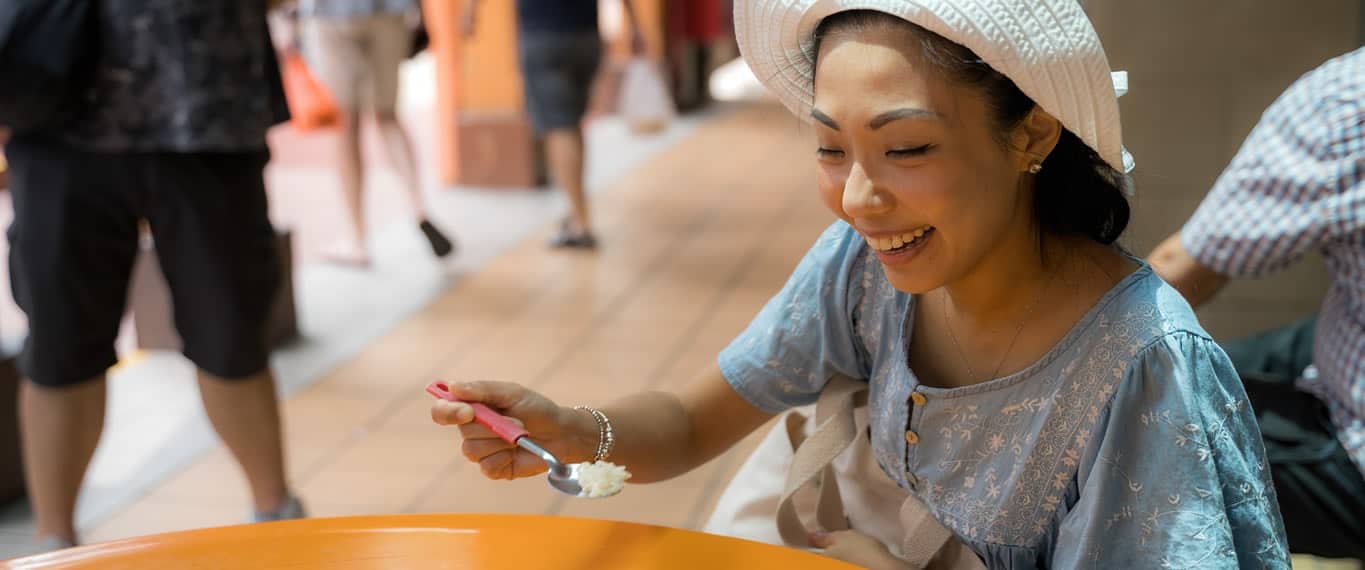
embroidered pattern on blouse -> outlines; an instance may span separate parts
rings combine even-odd
[[[1121,468],[1122,456],[1117,454],[1099,456],[1096,469],[1106,469],[1119,480],[1126,482],[1126,489],[1134,498],[1108,516],[1103,523],[1106,530],[1125,523],[1138,521],[1141,531],[1140,546],[1165,544],[1173,540],[1186,545],[1200,545],[1199,549],[1187,548],[1177,552],[1179,560],[1166,556],[1160,561],[1163,568],[1200,568],[1218,558],[1235,558],[1233,527],[1227,514],[1246,508],[1273,510],[1276,506],[1270,469],[1263,459],[1255,465],[1255,476],[1222,482],[1221,488],[1214,489],[1195,486],[1183,489],[1156,488],[1162,481],[1155,483],[1136,479]],[[1144,429],[1159,431],[1153,441],[1165,441],[1167,449],[1192,455],[1199,463],[1211,462],[1220,452],[1218,448],[1238,445],[1227,426],[1234,416],[1244,413],[1251,403],[1241,399],[1229,399],[1220,406],[1221,417],[1204,419],[1209,427],[1201,429],[1200,418],[1184,418],[1169,410],[1151,410],[1138,417]],[[1266,536],[1254,551],[1264,567],[1270,567],[1284,559],[1279,541]],[[1098,545],[1085,558],[1097,561],[1103,558],[1102,546]],[[1144,501],[1138,496],[1153,492],[1164,492],[1167,496]],[[1160,537],[1159,532],[1177,529],[1182,535],[1173,537]],[[1140,512],[1131,507],[1135,504],[1149,505],[1151,510]],[[1220,504],[1219,508],[1209,508],[1210,501]]]

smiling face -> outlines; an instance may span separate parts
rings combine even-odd
[[[1038,244],[1031,210],[1031,186],[1026,179],[1028,166],[1042,157],[1037,125],[1055,120],[1037,111],[1011,132],[1002,134],[981,91],[955,82],[921,60],[913,30],[882,25],[851,34],[836,33],[822,39],[817,61],[813,118],[818,142],[818,177],[822,199],[830,209],[860,232],[875,251],[894,287],[905,292],[922,293],[963,278],[986,264],[1007,260]]]

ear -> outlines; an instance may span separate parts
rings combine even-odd
[[[1044,162],[1054,149],[1059,141],[1063,128],[1060,121],[1036,105],[1011,134],[1010,146],[1017,171],[1028,172],[1032,165]]]

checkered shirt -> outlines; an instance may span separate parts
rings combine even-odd
[[[1314,342],[1314,365],[1298,385],[1327,403],[1342,443],[1365,474],[1365,52],[1364,48],[1333,59],[1300,78],[1268,108],[1233,160],[1182,231],[1182,243],[1199,263],[1230,277],[1256,276],[1281,269],[1311,250],[1322,254],[1331,277],[1331,286],[1322,305]]]

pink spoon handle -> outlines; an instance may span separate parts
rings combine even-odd
[[[525,429],[507,417],[500,414],[482,403],[470,402],[465,402],[473,409],[476,421],[492,431],[507,442],[515,445],[519,439],[530,434]],[[426,391],[434,397],[454,402],[461,402],[449,390],[448,386],[444,382],[436,381],[427,386]]]

